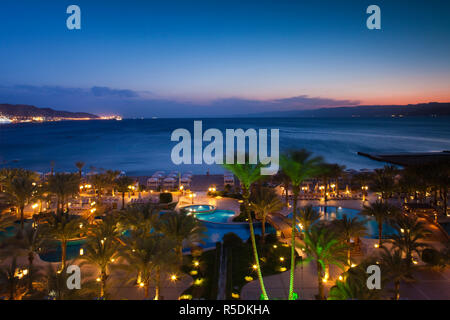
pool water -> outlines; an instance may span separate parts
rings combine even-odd
[[[215,210],[215,211],[211,213],[197,214],[195,215],[198,220],[205,221],[221,223],[225,223],[229,222],[231,218],[235,215],[235,212],[230,210]]]
[[[201,247],[207,248],[215,246],[217,241],[221,241],[224,235],[231,232],[236,234],[238,236],[244,241],[248,240],[250,236],[250,229],[248,223],[218,223],[203,221],[202,223],[207,227],[206,238],[202,239],[205,243]],[[258,222],[254,224],[254,229],[255,235],[261,235],[262,223]],[[273,233],[277,232],[270,224],[266,223],[265,230],[265,234]]]
[[[215,209],[215,207],[211,205],[192,205],[181,208],[181,209],[186,212],[190,212],[198,214],[208,214],[214,211]]]
[[[44,252],[39,254],[39,256],[43,261],[48,262],[60,262],[62,258],[62,250],[59,242]],[[77,240],[74,240],[67,243],[66,253],[66,257],[68,261],[76,258],[80,256],[80,249],[82,248],[86,241],[85,239],[81,239]]]
[[[340,219],[344,216],[347,216],[348,218],[352,218],[356,217],[360,220],[365,220],[367,221],[365,225],[367,229],[367,234],[366,238],[378,239],[378,223],[374,219],[366,217],[360,214],[360,210],[346,208],[326,206],[317,206],[312,208],[322,214],[321,220],[329,220]],[[383,238],[391,238],[395,233],[396,235],[396,230],[388,224],[384,222],[383,226],[382,235]],[[290,218],[292,217],[292,213],[287,216]]]
[[[235,214],[235,212],[230,210],[220,210],[220,209],[208,214],[197,214],[196,218],[202,222],[207,229],[206,234],[206,238],[202,240],[205,242],[202,247],[206,248],[215,246],[216,242],[221,241],[224,235],[231,232],[234,233],[244,241],[248,240],[250,236],[250,229],[248,223],[228,223]],[[257,221],[254,225],[254,229],[255,235],[261,235],[262,223]],[[275,233],[275,229],[270,224],[266,223],[265,230],[265,234]]]

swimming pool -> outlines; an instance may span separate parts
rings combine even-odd
[[[231,232],[234,233],[244,241],[248,240],[250,236],[250,229],[248,223],[227,223],[235,214],[235,212],[230,210],[221,210],[219,209],[212,212],[206,213],[199,213],[195,214],[196,217],[207,229],[205,233],[204,243],[200,247],[207,248],[215,247],[216,243],[217,242],[222,240],[224,235]],[[61,247],[59,242],[56,242],[52,247],[45,252],[39,254],[41,260],[48,262],[57,262],[61,261]],[[67,260],[71,260],[80,256],[80,250],[83,246],[85,242],[84,238],[72,241],[69,241],[67,245]],[[262,224],[261,222],[254,222],[254,229],[255,235],[261,235]],[[266,234],[277,232],[270,224],[266,223],[265,230]],[[206,210],[208,206],[206,205],[199,205],[200,209]],[[189,248],[185,248],[183,251],[189,251]]]
[[[238,236],[244,241],[248,240],[250,236],[250,228],[248,223],[220,223],[205,221],[201,221],[207,229],[206,236],[203,240],[205,243],[200,246],[206,248],[215,247],[217,241],[221,241],[224,235],[228,233],[234,233]],[[262,224],[261,222],[257,222],[253,224],[254,228],[255,235],[261,235]],[[275,233],[276,231],[270,224],[266,223],[265,230],[266,235],[270,233]]]
[[[231,219],[235,214],[235,212],[231,210],[222,210],[218,209],[211,213],[197,214],[195,214],[196,218],[201,221],[205,221],[221,223],[226,223],[230,221]]]
[[[46,262],[60,262],[62,257],[62,251],[60,242],[58,241],[51,246],[48,250],[39,254],[40,259]],[[66,249],[66,257],[68,261],[76,258],[80,256],[80,249],[82,248],[86,241],[85,239],[78,239],[76,240],[68,241]]]
[[[231,232],[236,234],[245,242],[250,236],[250,229],[248,223],[228,223],[235,214],[235,212],[231,210],[224,210],[218,209],[211,213],[196,215],[196,218],[207,228],[206,237],[203,241],[205,242],[202,247],[206,248],[215,246],[216,242],[221,241],[224,235]],[[254,225],[254,229],[255,235],[261,235],[262,223],[257,221]],[[274,228],[270,224],[266,223],[265,232],[267,234],[276,232]]]
[[[190,213],[202,214],[206,214],[214,212],[215,208],[213,205],[192,205],[188,206],[181,208],[181,210],[187,213],[192,212]]]
[[[352,218],[356,217],[360,220],[365,220],[367,221],[365,225],[367,229],[367,234],[366,238],[378,239],[378,223],[374,219],[366,217],[358,213],[361,211],[359,210],[347,208],[326,206],[317,206],[312,208],[321,213],[321,220],[329,220],[340,219],[344,216],[347,216],[348,218]],[[382,237],[385,238],[391,238],[393,234],[397,234],[396,233],[395,229],[386,223],[383,224]],[[287,216],[290,218],[292,217],[292,213]]]

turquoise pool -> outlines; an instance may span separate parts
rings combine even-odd
[[[216,210],[212,212],[207,212],[207,210],[215,209],[213,206],[203,205],[199,205],[195,208],[203,212],[195,214],[196,218],[207,228],[205,235],[204,244],[200,245],[204,248],[214,247],[217,241],[221,241],[225,234],[232,232],[239,236],[245,242],[250,236],[250,231],[248,223],[227,223],[235,214],[235,212],[230,210]],[[57,262],[61,261],[61,247],[59,242],[54,242],[46,251],[39,254],[41,260],[48,262]],[[67,245],[67,260],[71,260],[79,257],[80,251],[86,241],[83,239],[77,239],[79,240],[69,241]],[[254,228],[255,234],[260,235],[261,233],[261,222],[254,222]],[[277,232],[270,224],[266,223],[265,233],[268,234]],[[9,237],[14,235],[15,231],[12,229],[3,235],[5,237]],[[189,250],[187,247],[185,251]]]
[[[230,210],[222,210],[218,209],[211,213],[195,214],[195,215],[198,220],[205,221],[221,223],[227,223],[235,214],[235,212]]]
[[[366,217],[361,215],[359,210],[352,209],[348,208],[326,206],[316,206],[318,207],[313,207],[313,209],[320,212],[322,216],[321,219],[328,220],[341,219],[344,215],[350,218],[356,217],[361,220],[367,220],[366,226],[367,230],[367,238],[378,239],[378,226],[377,222],[373,219],[369,219]],[[392,235],[396,233],[395,229],[390,226],[390,225],[385,223],[383,226],[383,230],[382,234],[383,238],[391,238]],[[292,218],[292,213],[287,216]]]
[[[215,208],[213,205],[189,205],[191,206],[187,206],[180,209],[183,211],[189,213],[189,212],[199,214],[206,214],[214,212]]]

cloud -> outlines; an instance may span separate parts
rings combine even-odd
[[[301,95],[279,99],[265,100],[234,98],[215,99],[208,102],[182,101],[175,99],[157,97],[149,91],[137,91],[126,89],[118,89],[102,86],[96,86],[89,88],[50,86],[16,85],[14,86],[0,86],[0,103],[29,104],[41,107],[48,107],[61,110],[89,112],[99,114],[119,114],[125,117],[206,117],[244,115],[275,111],[302,110],[329,107],[351,106],[358,105],[360,101],[348,100],[340,100],[318,97],[310,97],[306,95]]]
[[[108,88],[109,87],[98,87],[96,86],[91,88],[91,91],[94,96],[99,97],[116,96],[122,98],[132,98],[137,97],[140,95],[136,92],[131,90],[125,89],[120,90]]]

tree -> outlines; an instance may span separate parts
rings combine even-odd
[[[321,166],[321,172],[319,176],[322,180],[324,185],[324,199],[326,203],[328,200],[328,189],[331,180],[335,180],[335,187],[337,191],[339,188],[339,184],[338,180],[343,174],[343,172],[345,168],[345,166],[341,166],[337,164],[333,164],[323,163]]]
[[[320,220],[321,216],[321,214],[310,205],[308,205],[298,210],[298,214],[296,217],[297,219],[296,224],[300,224],[300,228],[303,230],[309,230],[316,222]]]
[[[416,253],[420,256],[421,249],[428,247],[427,243],[419,242],[425,238],[432,233],[426,228],[425,223],[421,221],[415,216],[410,217],[405,215],[400,215],[393,221],[392,225],[397,232],[393,235],[391,241],[394,247],[399,249],[406,257],[406,261],[411,265],[413,261],[412,254]]]
[[[82,177],[82,170],[85,165],[85,162],[79,161],[75,163],[76,168],[77,167],[79,175],[80,181]]]
[[[79,192],[79,187],[80,181],[79,176],[75,174],[60,173],[56,173],[48,178],[48,191],[53,194],[57,196],[57,212],[63,213],[66,207],[69,197],[77,195]]]
[[[377,201],[364,206],[363,211],[362,209],[361,214],[375,219],[377,223],[378,227],[379,248],[382,246],[382,240],[383,224],[395,218],[401,211],[396,207],[387,203],[377,200]]]
[[[162,216],[160,228],[163,234],[174,241],[176,250],[180,263],[182,263],[183,256],[182,251],[183,245],[188,246],[192,246],[202,242],[202,238],[205,237],[204,233],[206,229],[194,216],[184,213],[168,212]]]
[[[396,188],[395,177],[398,171],[394,166],[390,166],[386,165],[381,169],[374,169],[375,174],[373,175],[374,181],[373,180],[375,191],[381,192],[381,199],[385,202],[391,197]]]
[[[291,268],[290,273],[289,296],[289,300],[293,300],[294,272],[295,274],[295,238],[296,224],[297,203],[301,185],[305,180],[319,175],[323,170],[321,157],[312,157],[310,153],[305,150],[298,151],[291,151],[281,157],[280,164],[283,171],[290,179],[294,198],[293,205],[293,211],[291,237]]]
[[[68,241],[80,236],[86,223],[82,217],[76,215],[62,214],[57,214],[51,213],[47,219],[47,224],[43,225],[43,233],[53,239],[60,241],[61,245],[62,255],[61,262],[61,266],[60,270],[64,270],[66,267],[66,253],[67,245]]]
[[[400,250],[395,250],[389,251],[387,248],[383,247],[383,250],[380,255],[381,259],[382,271],[386,272],[387,278],[394,282],[394,299],[399,301],[400,295],[400,286],[401,282],[412,282],[414,279],[411,274],[411,270],[412,266],[404,259],[402,258],[402,254]]]
[[[50,262],[46,267],[46,269],[43,277],[44,283],[48,298],[56,300],[67,300],[94,299],[98,294],[98,285],[96,281],[84,281],[80,289],[69,289],[67,285],[67,281],[71,273],[67,273],[67,268],[61,269],[55,268]],[[92,275],[84,270],[83,275],[86,278]]]
[[[364,196],[364,199],[366,199],[368,195],[367,191],[365,187],[368,187],[369,182],[373,180],[373,176],[371,173],[365,172],[359,172],[352,177],[352,183],[355,183],[361,189]]]
[[[167,239],[163,239],[161,235],[154,235],[147,237],[132,237],[127,240],[127,245],[123,248],[122,255],[127,262],[126,264],[120,264],[116,267],[126,271],[132,277],[127,281],[137,283],[137,285],[144,288],[144,295],[145,299],[149,299],[149,290],[150,284],[155,274],[161,271],[161,269],[168,270],[172,267],[164,264],[165,258],[161,256],[165,254],[169,256],[174,254],[167,242]],[[159,287],[158,288],[157,296],[154,298],[159,298]]]
[[[44,241],[40,227],[31,227],[26,228],[24,232],[19,232],[13,240],[12,246],[15,251],[20,253],[26,255],[28,260],[28,276],[27,274],[28,281],[27,285],[29,290],[32,291],[33,287],[32,283],[34,276],[35,268],[33,264],[36,255],[39,251]]]
[[[154,268],[155,294],[154,300],[159,300],[161,295],[161,273],[162,271],[175,273],[178,268],[178,261],[176,252],[173,249],[176,245],[173,240],[165,237],[161,236],[158,242],[158,246],[154,253],[152,261]]]
[[[16,274],[17,264],[17,257],[13,256],[9,265],[4,266],[0,267],[0,283],[3,283],[8,290],[9,292],[9,300],[15,300],[18,286],[20,281],[19,276],[18,278]]]
[[[131,234],[142,237],[149,236],[153,229],[159,230],[160,226],[160,211],[159,207],[153,204],[133,204],[135,205],[128,206],[125,211],[122,212],[119,219],[130,232]]]
[[[104,299],[106,296],[106,283],[109,276],[109,269],[111,264],[117,259],[119,252],[120,244],[117,239],[120,235],[120,232],[115,222],[111,219],[107,219],[99,224],[92,227],[89,231],[89,235],[86,242],[83,256],[81,257],[83,261],[81,265],[83,265],[87,263],[96,266],[100,271],[99,281],[100,283],[100,299]]]
[[[126,176],[123,176],[116,179],[115,182],[118,192],[121,192],[122,194],[122,210],[126,209],[125,208],[125,193],[130,191],[129,186],[135,181],[131,178]]]
[[[247,214],[248,218],[250,231],[250,235],[252,246],[253,255],[255,260],[256,269],[262,293],[263,299],[268,300],[269,298],[265,288],[263,279],[257,250],[252,217],[251,213],[249,209],[249,203],[250,191],[253,184],[262,178],[260,173],[261,165],[260,163],[256,164],[251,164],[246,162],[242,164],[236,162],[232,164],[223,164],[224,168],[231,172],[239,179],[242,190],[243,204],[241,212],[241,216]]]
[[[5,185],[6,193],[9,199],[17,208],[20,216],[21,226],[22,231],[24,227],[24,212],[25,206],[29,204],[32,201],[37,190],[37,184],[38,179],[37,175],[33,172],[26,170],[20,169],[11,172],[5,180]]]
[[[261,235],[261,243],[264,243],[265,235],[265,225],[267,216],[271,213],[281,210],[283,206],[276,193],[271,188],[261,187],[251,196],[251,200],[250,205],[251,209],[255,211],[257,218],[261,220],[262,224]]]
[[[342,269],[344,268],[346,257],[345,253],[346,251],[346,245],[341,242],[338,236],[331,231],[329,227],[322,225],[316,225],[305,232],[304,243],[298,246],[306,253],[307,257],[303,262],[315,261],[317,265],[318,290],[318,300],[324,300],[324,288],[323,286],[324,272],[326,272],[326,266],[332,264],[337,266]]]
[[[381,294],[382,290],[372,290],[367,287],[367,278],[368,274],[366,272],[368,266],[377,263],[372,259],[367,259],[356,266],[349,269],[344,273],[341,276],[336,282],[334,286],[330,288],[328,300],[377,300],[382,298]],[[380,280],[383,288],[384,277]]]
[[[337,219],[332,221],[332,225],[336,231],[339,236],[346,241],[347,247],[347,263],[350,267],[351,263],[351,239],[355,239],[358,240],[366,234],[367,230],[365,226],[365,221],[360,221],[357,217],[349,218],[344,215],[341,219]]]

